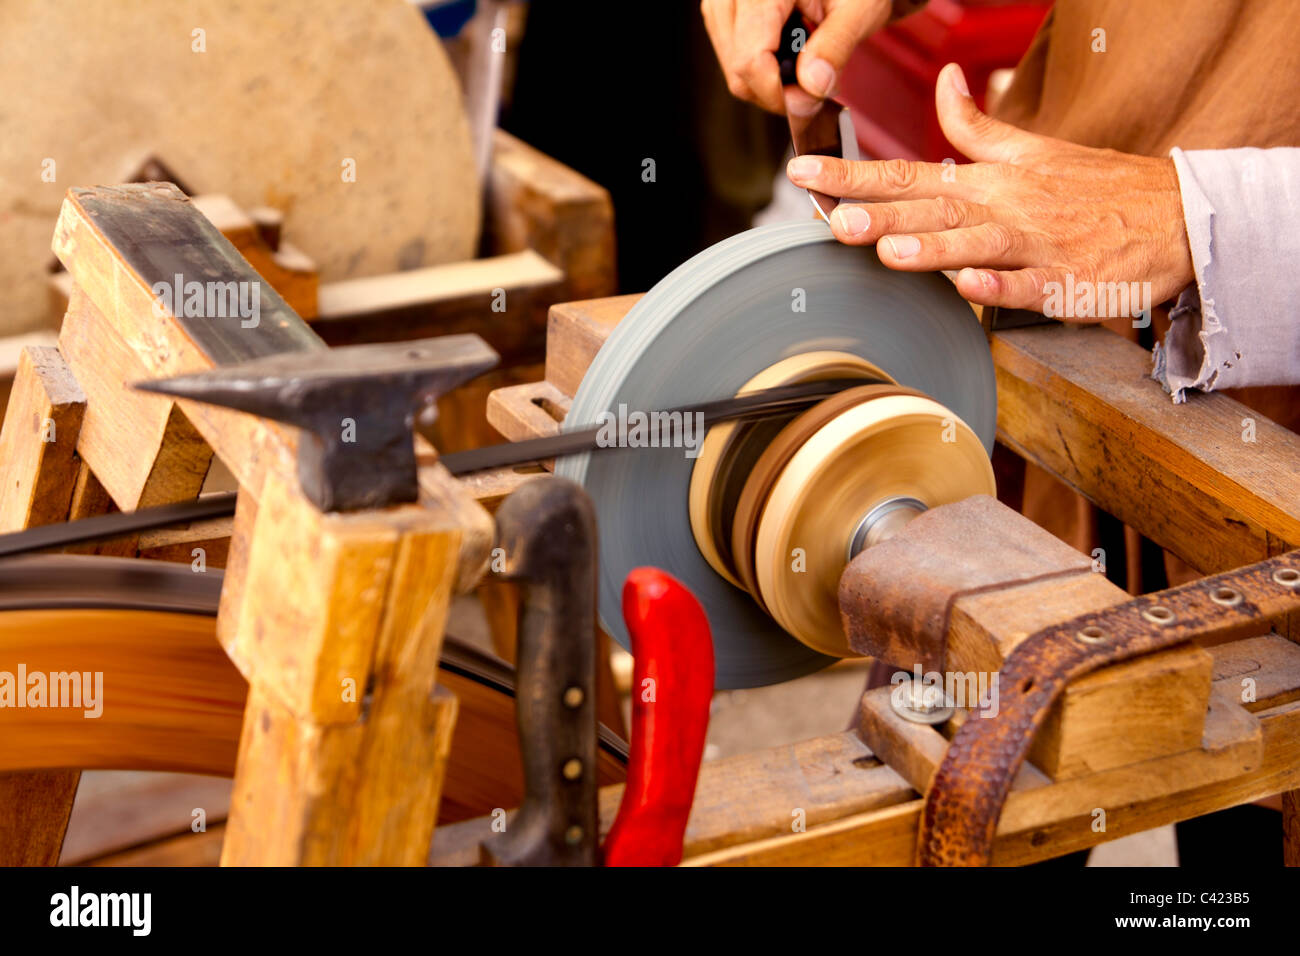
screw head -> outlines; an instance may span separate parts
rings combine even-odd
[[[906,686],[899,685],[890,696],[891,705],[896,714],[912,722],[933,725],[943,723],[952,717],[955,709],[946,700],[941,688],[910,679]]]
[[[583,766],[582,761],[578,758],[570,758],[562,765],[562,773],[565,778],[570,781],[576,781],[583,775]]]

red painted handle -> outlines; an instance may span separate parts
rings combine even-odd
[[[683,838],[693,798],[705,741],[714,677],[713,647],[707,618],[699,602],[684,585],[660,569],[643,567],[629,573],[623,591],[623,612],[635,657],[630,757],[625,792],[602,852],[607,866],[673,866],[681,861]]]

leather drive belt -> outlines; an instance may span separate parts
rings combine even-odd
[[[49,525],[0,535],[0,558],[124,535],[166,526],[231,516],[235,512],[236,493],[217,493],[191,501]],[[878,381],[870,379],[824,380],[765,389],[725,399],[715,400],[652,413],[667,416],[700,415],[705,428],[722,421],[774,416],[804,409],[841,390]],[[597,426],[537,439],[503,443],[442,456],[440,460],[455,476],[491,468],[523,464],[610,447],[600,442],[605,429]]]
[[[928,789],[918,837],[918,864],[930,866],[974,866],[990,864],[997,823],[1013,780],[1050,708],[1068,683],[1101,667],[1198,638],[1235,638],[1258,633],[1260,623],[1300,608],[1300,549],[1259,563],[1146,596],[1043,629],[1019,644],[1001,667],[999,713],[990,719],[972,715],[956,732]]]

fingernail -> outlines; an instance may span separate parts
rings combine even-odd
[[[821,173],[822,163],[815,157],[809,156],[795,157],[788,164],[787,169],[788,177],[797,182],[804,182],[815,179]]]
[[[891,236],[885,237],[895,258],[900,259],[910,258],[920,251],[921,245],[918,239],[912,236]]]
[[[997,277],[989,271],[965,267],[958,273],[958,280],[964,280],[968,281],[973,278],[977,280],[982,290],[991,293],[997,291]]]
[[[814,95],[823,98],[829,94],[836,80],[836,73],[834,67],[827,61],[817,58],[808,63],[802,71],[806,80],[805,89]]]
[[[963,71],[959,65],[955,65],[955,68],[951,72],[951,83],[954,89],[961,95],[965,97],[970,97],[968,85]]]
[[[836,220],[841,232],[849,236],[857,236],[866,232],[870,224],[869,214],[859,206],[854,204],[842,204],[835,209],[832,215]]]

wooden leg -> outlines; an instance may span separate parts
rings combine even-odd
[[[477,593],[488,623],[489,631],[495,653],[504,660],[513,665],[516,661],[520,604],[520,594],[518,586],[512,582],[497,580],[489,576],[479,586]]]
[[[21,355],[0,437],[0,461],[4,469],[0,490],[0,532],[10,532],[66,520],[79,468],[75,450],[85,409],[85,396],[55,347],[26,348]],[[80,776],[77,770],[0,774],[0,865],[56,865]]]
[[[242,578],[237,627],[222,634],[228,650],[251,684],[222,859],[224,865],[424,865],[431,840],[456,713],[456,698],[434,690],[443,632],[457,568],[460,534],[439,512],[414,505],[365,514],[323,515],[286,483],[269,480],[257,508]]]
[[[0,866],[57,866],[80,775],[77,770],[47,771],[0,774]]]
[[[1285,791],[1282,795],[1282,816],[1284,835],[1284,864],[1289,867],[1300,867],[1300,789]]]

